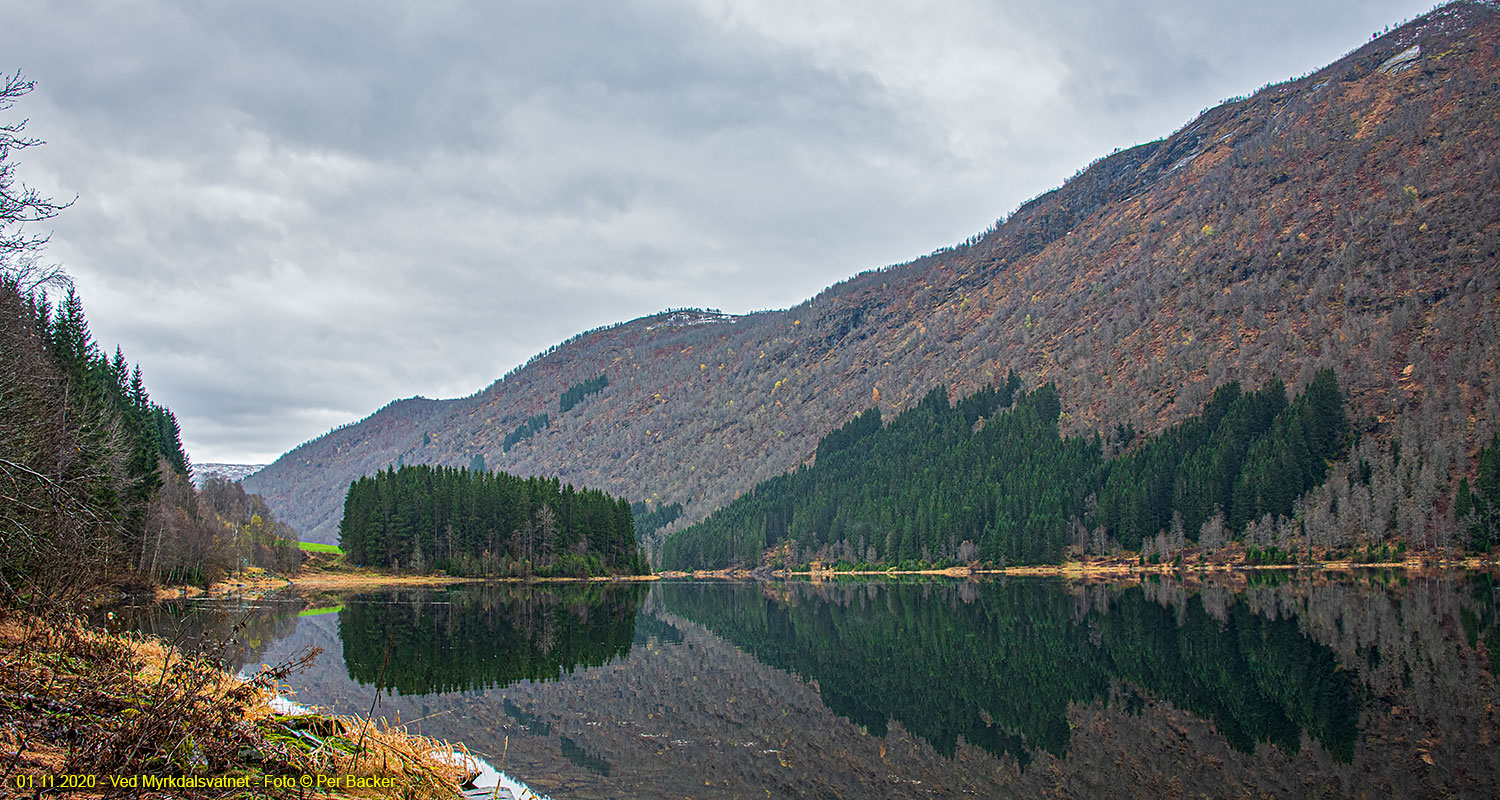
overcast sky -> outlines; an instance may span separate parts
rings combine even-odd
[[[1047,1],[934,3],[665,0],[503,2],[142,2],[11,3],[0,31],[0,69],[23,71],[38,87],[8,114],[49,144],[20,154],[22,180],[76,204],[52,222],[49,256],[75,277],[97,341],[141,364],[154,399],[176,411],[193,461],[259,463],[401,396],[466,396],[571,333],[677,306],[713,307],[734,313],[789,306],[858,271],[903,261],[963,240],[1111,150],[1163,137],[1220,100],[1313,70],[1432,5],[1408,0],[1087,2],[1069,10]]]

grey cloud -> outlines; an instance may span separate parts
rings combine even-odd
[[[79,203],[55,221],[52,255],[77,277],[97,340],[141,363],[154,396],[176,410],[197,461],[260,461],[399,397],[466,395],[573,332],[684,304],[741,311],[790,305],[859,270],[898,262],[961,240],[1108,150],[1166,134],[1217,100],[1328,62],[1385,24],[1427,9],[1418,3],[1088,4],[1086,15],[1039,2],[902,5],[702,2],[253,3],[28,4],[8,16],[0,50],[39,84],[18,109],[49,144],[24,156],[26,180]]]

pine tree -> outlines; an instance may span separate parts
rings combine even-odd
[[[1467,477],[1461,479],[1454,509],[1455,519],[1461,524],[1467,524],[1467,547],[1474,552],[1489,552],[1500,539],[1500,435],[1496,435],[1489,444],[1480,449],[1477,460],[1477,476],[1471,487]]]
[[[586,574],[648,571],[645,560],[636,542],[629,503],[596,490],[578,490],[555,479],[521,478],[503,473],[421,465],[388,470],[351,483],[339,535],[351,561],[385,567],[417,569],[429,567],[455,574],[497,574],[503,565],[544,574]]]

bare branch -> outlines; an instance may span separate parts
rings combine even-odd
[[[50,219],[75,201],[59,203],[41,195],[37,190],[18,182],[12,152],[42,144],[42,140],[24,135],[27,120],[0,125],[0,256],[39,251],[51,236],[23,231],[23,225]],[[25,78],[18,72],[0,78],[0,111],[8,110],[22,97],[34,88],[34,82]]]
[[[38,290],[64,292],[73,286],[73,282],[60,265],[53,263],[42,263],[39,252],[25,251],[9,259],[0,256],[0,284],[7,284],[22,296],[29,296]]]

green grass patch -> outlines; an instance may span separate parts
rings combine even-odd
[[[336,606],[304,609],[297,615],[300,617],[307,617],[340,612],[343,608],[343,605]]]
[[[343,551],[336,545],[309,542],[299,542],[299,547],[304,550],[315,552],[320,552],[337,554],[342,555]]]

